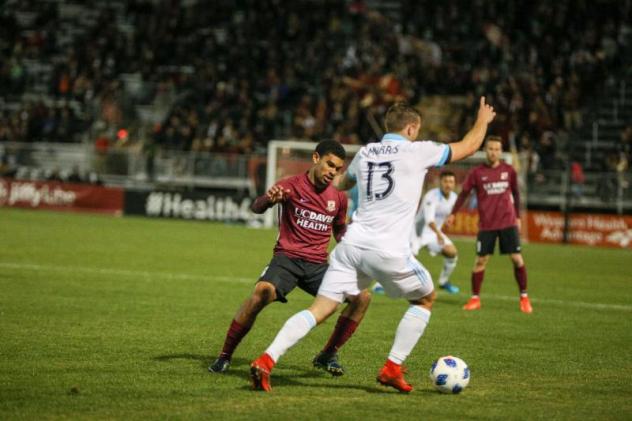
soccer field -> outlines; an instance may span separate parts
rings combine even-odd
[[[0,419],[79,418],[353,419],[632,419],[632,253],[628,251],[527,244],[524,248],[534,313],[526,316],[518,310],[517,288],[508,258],[497,256],[489,263],[482,294],[483,310],[471,313],[460,310],[469,290],[469,275],[474,256],[472,242],[457,242],[461,258],[452,279],[464,292],[453,297],[440,291],[430,324],[407,364],[414,391],[407,396],[375,384],[375,377],[389,351],[396,327],[407,306],[404,302],[375,295],[365,320],[340,354],[348,374],[336,379],[311,367],[311,359],[327,340],[336,318],[317,328],[280,361],[272,376],[271,394],[250,391],[247,365],[265,349],[286,319],[311,303],[311,297],[295,289],[286,305],[275,303],[265,310],[236,353],[230,373],[223,375],[208,374],[207,367],[219,350],[231,319],[270,257],[277,231],[216,224],[0,209]],[[469,364],[473,378],[462,395],[442,395],[433,390],[427,375],[434,358],[448,354],[459,356]],[[441,259],[419,256],[436,278]]]

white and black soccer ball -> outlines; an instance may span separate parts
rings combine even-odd
[[[451,356],[443,356],[433,362],[430,371],[430,378],[435,388],[443,393],[454,394],[458,394],[468,385],[470,378],[470,371],[467,365],[462,359]]]

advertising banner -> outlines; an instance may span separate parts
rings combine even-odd
[[[569,243],[576,244],[623,248],[632,248],[632,216],[626,216],[602,214],[571,214],[569,224]],[[530,242],[561,243],[563,239],[564,225],[564,217],[562,213],[557,212],[529,211],[527,216],[528,220],[528,237]]]
[[[119,188],[109,188],[86,184],[78,184],[48,181],[21,181],[9,179],[0,179],[0,206],[36,209],[44,209],[68,211],[81,211],[102,213],[116,215],[122,215],[124,191]]]
[[[574,244],[607,247],[632,248],[632,216],[626,216],[603,214],[571,214],[569,222],[569,243]],[[545,211],[528,211],[522,219],[523,223],[522,237],[525,241],[545,243],[562,243],[564,232],[564,216],[561,212]],[[464,210],[458,212],[453,226],[445,230],[448,235],[475,237],[478,232],[478,215],[476,210]]]
[[[459,210],[456,214],[454,223],[451,227],[443,229],[446,234],[456,236],[464,236],[475,237],[478,232],[478,227],[479,217],[476,209],[468,209],[464,210]]]
[[[254,224],[262,223],[262,216],[249,211],[252,200],[249,196],[225,190],[211,192],[195,191],[185,191],[181,192],[164,190],[144,191],[127,190],[125,194],[125,214],[140,215],[155,217],[196,220],[235,222]]]

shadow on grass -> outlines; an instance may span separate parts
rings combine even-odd
[[[273,389],[276,386],[283,388],[288,387],[322,388],[359,390],[374,394],[395,393],[400,393],[392,389],[377,385],[375,386],[368,386],[345,382],[344,383],[338,378],[332,378],[328,373],[311,367],[311,362],[309,366],[283,365],[283,370],[293,370],[299,372],[295,374],[272,374]],[[191,360],[198,361],[201,367],[206,371],[215,358],[207,355],[194,354],[188,353],[173,354],[161,355],[153,358],[154,361],[165,362],[169,362],[173,360]],[[231,366],[228,372],[220,374],[213,374],[209,373],[209,376],[227,376],[236,377],[243,380],[249,380],[250,372],[250,361],[243,358],[234,358],[231,363]],[[312,383],[306,384],[301,382],[300,379],[315,379],[318,378],[329,378],[330,381],[316,384]],[[251,386],[245,384],[239,387],[240,390],[251,390]],[[421,390],[414,393],[422,393],[431,391]]]
[[[180,359],[199,361],[200,367],[207,371],[210,364],[217,358],[213,356],[187,353],[181,353],[179,354],[171,354],[158,356],[153,358],[154,361],[167,362],[174,360],[182,360]],[[242,358],[232,358],[230,369],[227,372],[214,375],[233,376],[243,378],[249,378],[250,368],[250,360]],[[292,376],[296,378],[318,378],[328,374],[311,367],[311,361],[307,366],[284,365],[283,368],[301,372]]]
[[[338,379],[333,379],[329,382],[317,383],[312,383],[306,384],[296,380],[298,376],[290,375],[272,375],[271,379],[273,391],[278,391],[282,393],[283,389],[299,387],[310,388],[325,388],[337,390],[356,390],[363,391],[367,393],[380,395],[391,394],[406,396],[406,393],[401,393],[394,389],[377,384],[374,386],[360,385],[353,383],[343,383]],[[425,389],[415,389],[413,392],[414,395],[425,394],[436,394],[436,391]],[[251,390],[251,386],[241,386],[239,390]]]

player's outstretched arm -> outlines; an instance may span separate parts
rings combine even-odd
[[[492,106],[486,104],[485,97],[480,97],[480,104],[476,121],[474,125],[464,137],[461,141],[449,145],[451,149],[451,162],[462,160],[475,153],[480,147],[485,137],[488,125],[492,122],[496,114]]]

